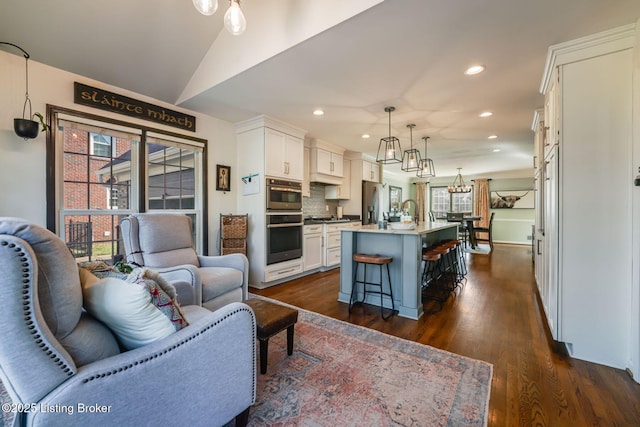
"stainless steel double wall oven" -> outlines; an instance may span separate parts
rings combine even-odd
[[[300,182],[267,178],[266,183],[266,229],[267,265],[290,260],[302,257],[302,238],[303,228],[302,199],[302,186]]]

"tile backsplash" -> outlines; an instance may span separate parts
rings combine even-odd
[[[311,183],[310,190],[311,197],[303,197],[303,212],[304,216],[329,216],[338,214],[337,213],[338,200],[325,200],[325,185],[318,183]],[[328,206],[328,211],[326,210],[326,206]]]

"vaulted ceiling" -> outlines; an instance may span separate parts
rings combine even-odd
[[[539,89],[548,46],[635,22],[640,18],[639,0],[349,0],[243,0],[241,5],[247,19],[247,30],[242,36],[230,36],[221,24],[227,1],[221,0],[218,12],[209,18],[198,13],[189,0],[65,0],[49,1],[1,0],[0,5],[0,40],[18,44],[32,54],[30,59],[234,123],[263,113],[309,131],[308,136],[375,156],[379,140],[390,133],[386,105],[397,108],[391,116],[391,133],[400,139],[404,150],[410,145],[409,123],[414,123],[413,144],[423,150],[422,136],[430,136],[429,153],[440,176],[453,176],[461,166],[465,175],[486,175],[508,171],[531,173],[533,147],[531,126],[534,110],[544,104]],[[462,74],[468,66],[478,63],[486,66],[486,72],[470,77]],[[311,113],[319,107],[326,113],[319,118]],[[490,118],[479,118],[482,111],[494,112]]]

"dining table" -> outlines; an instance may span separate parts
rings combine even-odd
[[[466,223],[467,227],[468,239],[469,244],[470,244],[472,249],[476,249],[477,243],[476,238],[474,230],[474,221],[480,221],[482,218],[482,216],[465,216],[461,218],[448,218],[447,221],[449,222]]]

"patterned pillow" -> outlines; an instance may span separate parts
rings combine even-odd
[[[124,347],[128,349],[136,348],[165,337],[189,325],[175,299],[175,288],[156,273],[147,269],[134,269],[130,275],[118,272],[105,264],[101,266],[89,265],[93,271],[80,267],[80,277],[82,282],[84,306],[87,311],[108,326],[116,335]]]

